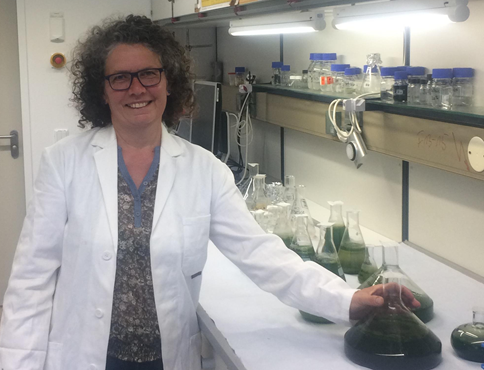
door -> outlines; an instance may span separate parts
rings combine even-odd
[[[5,291],[10,273],[14,253],[25,213],[25,192],[22,135],[20,85],[16,0],[0,0],[0,131],[0,136],[8,136],[13,129],[19,133],[20,152],[17,159],[12,158],[9,139],[0,139],[0,305],[2,305]]]

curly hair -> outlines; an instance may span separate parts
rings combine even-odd
[[[170,92],[162,119],[168,127],[175,126],[182,115],[193,113],[195,104],[192,83],[194,76],[192,72],[190,59],[186,56],[184,48],[176,41],[171,33],[152,22],[149,18],[142,16],[130,15],[123,19],[106,19],[101,26],[95,26],[88,32],[86,41],[79,41],[73,52],[72,64],[70,68],[72,75],[73,95],[71,99],[81,116],[79,123],[80,128],[91,127],[103,127],[112,123],[110,108],[104,101],[105,71],[105,62],[110,52],[119,44],[142,44],[159,56],[164,70]]]

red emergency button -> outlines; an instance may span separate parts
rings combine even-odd
[[[61,68],[66,64],[66,60],[65,56],[61,53],[55,53],[51,56],[50,61],[51,65],[55,68]]]

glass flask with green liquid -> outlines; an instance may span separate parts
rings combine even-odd
[[[387,272],[399,277],[401,284],[409,289],[413,294],[416,300],[420,302],[421,306],[418,308],[412,309],[413,313],[422,321],[425,323],[429,322],[433,318],[434,312],[433,301],[398,265],[398,243],[383,243],[383,262],[381,268],[374,273],[357,288],[361,289],[383,283],[384,275]],[[393,258],[393,249],[395,249],[397,255]],[[391,253],[390,257],[387,255]]]
[[[360,271],[358,275],[358,280],[360,284],[364,282],[374,273],[378,270],[378,268],[374,259],[374,250],[376,247],[372,245],[367,245],[365,248],[365,259],[361,267]]]
[[[451,335],[451,344],[458,356],[467,360],[482,363],[484,363],[484,307],[473,307],[473,322],[461,325],[455,329],[453,331]]]
[[[278,214],[278,218],[274,228],[273,233],[281,238],[286,246],[289,248],[291,245],[294,235],[294,233],[290,223],[290,218],[291,204],[283,202],[277,204],[278,207],[280,207],[280,210]]]
[[[296,223],[295,216],[299,214],[305,214],[308,216],[307,221],[308,231],[312,240],[314,240],[314,244],[318,243],[317,242],[316,235],[316,231],[313,220],[310,213],[309,208],[307,204],[304,192],[306,187],[303,185],[298,185],[295,189],[295,199],[292,207],[291,214],[291,220],[295,229]]]
[[[333,223],[333,238],[337,253],[340,247],[343,236],[346,229],[346,226],[344,222],[342,210],[343,202],[339,201],[334,202],[327,202],[330,206],[330,216],[328,222]]]
[[[365,243],[359,225],[359,211],[348,211],[347,213],[348,225],[343,236],[339,250],[339,256],[341,264],[345,274],[358,274],[365,259]]]
[[[320,265],[346,281],[344,273],[339,260],[338,254],[337,254],[333,239],[333,224],[329,223],[325,224],[320,224],[320,238],[315,255],[310,260]],[[322,317],[316,316],[303,311],[299,311],[304,319],[311,322],[327,324],[332,322]]]
[[[265,187],[266,174],[258,174],[254,176],[254,183],[253,204],[254,210],[261,210],[265,209],[271,203],[269,199],[266,194]]]
[[[383,296],[385,301],[383,306],[376,308],[347,332],[344,338],[344,348],[346,356],[356,364],[375,370],[425,370],[432,369],[439,365],[442,360],[442,343],[436,335],[406,307],[402,301],[401,292],[402,286],[399,275],[395,275],[390,271],[384,271],[383,276]],[[392,264],[396,263],[397,249],[392,251],[385,250],[388,263]]]
[[[313,257],[315,253],[310,236],[308,230],[308,216],[305,214],[297,214],[296,217],[296,228],[292,242],[289,248],[298,254],[304,261],[308,261]]]

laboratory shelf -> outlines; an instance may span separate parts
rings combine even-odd
[[[439,109],[428,106],[412,105],[404,103],[387,103],[377,99],[367,99],[366,106],[366,111],[378,111],[411,117],[433,120],[460,125],[475,127],[484,128],[484,107],[462,107],[450,110]],[[287,88],[265,84],[257,84],[252,87],[254,92],[260,92],[318,102],[326,103],[330,103],[335,99],[343,99],[355,97],[348,95],[336,95],[305,89],[299,89]]]

